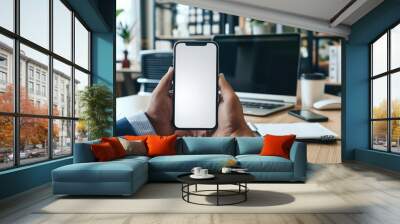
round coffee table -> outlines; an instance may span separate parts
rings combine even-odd
[[[176,179],[182,183],[182,199],[189,203],[201,205],[215,205],[219,206],[228,205],[232,205],[244,202],[247,200],[247,193],[249,190],[246,184],[255,180],[254,176],[250,174],[234,173],[225,174],[219,173],[213,174],[215,177],[211,179],[194,179],[190,177],[191,173],[188,174],[183,174],[178,176]],[[190,200],[190,196],[216,197],[216,204],[206,204],[194,202]],[[221,203],[221,197],[231,197],[234,196],[240,196],[239,200],[229,203]],[[213,190],[198,190],[197,185],[215,185],[217,189]],[[234,185],[238,186],[237,190],[228,190],[220,189],[220,185]],[[195,190],[190,192],[190,186],[195,186]],[[214,192],[216,194],[205,194],[210,192]]]

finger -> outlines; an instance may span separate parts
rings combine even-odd
[[[220,73],[218,81],[218,85],[223,96],[226,93],[234,93],[234,91],[230,84],[228,82],[225,78],[223,74],[221,73]]]
[[[219,86],[220,90],[221,102],[225,100],[229,100],[237,97],[234,90],[233,89],[229,83],[225,78],[223,74],[220,74],[219,79]]]
[[[167,91],[171,88],[172,84],[172,82],[174,71],[173,67],[169,67],[168,71],[166,73],[162,78],[158,84],[155,90],[153,91],[163,91],[161,92]]]

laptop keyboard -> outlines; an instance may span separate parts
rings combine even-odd
[[[275,104],[269,103],[253,102],[241,102],[241,104],[245,107],[251,108],[268,109],[273,109],[284,106],[283,104]]]

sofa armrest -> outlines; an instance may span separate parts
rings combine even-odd
[[[76,143],[74,144],[73,163],[78,163],[95,162],[96,160],[91,150],[91,144],[95,144],[99,142],[92,141],[90,142]]]
[[[290,159],[293,163],[294,169],[294,180],[297,181],[305,181],[306,179],[307,165],[307,147],[305,143],[295,141],[297,142],[294,142],[291,148],[290,155]]]

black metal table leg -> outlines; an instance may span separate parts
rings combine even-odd
[[[247,194],[248,190],[247,185],[247,181],[245,184],[245,193],[244,197],[245,197],[244,201],[247,201]]]
[[[217,184],[217,206],[219,206],[219,184]]]

